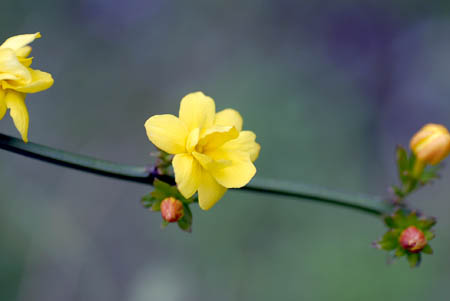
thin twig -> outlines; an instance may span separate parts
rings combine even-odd
[[[2,134],[0,134],[0,148],[11,152],[53,164],[95,174],[117,179],[152,185],[156,178],[160,180],[171,184],[175,184],[173,177],[159,174],[155,166],[136,166],[120,164],[64,151],[33,143],[25,143],[19,139]],[[381,215],[389,211],[392,208],[380,198],[368,196],[354,195],[349,195],[327,190],[322,188],[314,188],[308,185],[295,184],[272,180],[254,179],[250,184],[242,188],[244,190],[280,196],[284,196],[320,202],[354,209],[376,215]]]

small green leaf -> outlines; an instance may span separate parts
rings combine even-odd
[[[146,208],[151,208],[155,202],[159,201],[157,200],[150,194],[149,194],[142,197],[141,202],[142,205]]]
[[[418,183],[418,180],[413,178],[411,178],[405,183],[404,188],[405,186],[404,191],[405,196],[409,194],[414,191],[417,187]]]
[[[396,210],[392,216],[392,217],[396,225],[396,228],[400,229],[401,228],[405,228],[408,226],[407,221],[407,216],[404,211],[405,210],[399,209],[397,211]]]
[[[161,181],[157,179],[154,182],[154,186],[156,191],[157,190],[164,194],[168,197],[172,196],[172,186],[169,184],[165,182]]]
[[[162,220],[161,227],[161,229],[165,229],[169,224],[169,222],[165,220]]]
[[[192,232],[192,228],[190,224],[185,221],[184,219],[180,219],[178,222],[178,226],[184,231],[189,232],[189,233]]]
[[[420,264],[421,258],[421,257],[420,253],[408,253],[407,259],[409,263],[411,268],[416,267]]]
[[[408,178],[407,172],[409,169],[409,164],[408,155],[406,149],[399,145],[396,150],[396,154],[398,173],[400,179],[402,183],[403,183],[408,180],[409,176]]]
[[[161,205],[162,201],[160,200],[158,200],[154,202],[151,208],[152,211],[160,211],[161,209]]]
[[[416,161],[416,157],[414,153],[411,153],[410,157],[409,158],[409,163],[408,170],[412,171],[414,167]]]
[[[387,227],[392,228],[396,228],[396,223],[393,217],[389,215],[388,215],[384,217],[384,221]]]
[[[435,238],[435,234],[433,232],[429,231],[424,231],[424,235],[427,240],[428,241],[429,241]]]
[[[152,192],[152,196],[157,199],[160,200],[164,200],[164,199],[169,197],[173,197],[179,200],[184,203],[188,202],[184,196],[178,191],[177,187],[156,179],[154,183],[154,191]]]
[[[187,232],[191,232],[192,230],[192,213],[189,207],[189,205],[185,204],[183,204],[184,209],[184,213],[183,217],[179,220],[178,221],[178,226],[183,230]]]
[[[429,244],[427,244],[422,250],[423,253],[431,255],[432,253],[433,255],[433,250]]]
[[[439,172],[442,167],[442,166],[440,163],[439,165],[433,166],[431,166],[427,168],[423,171],[421,176],[420,178],[420,182],[424,185],[435,179],[439,178]]]
[[[382,238],[378,243],[379,248],[383,249],[388,251],[396,249],[398,245],[398,239],[400,232],[399,230],[390,230],[384,234]]]
[[[424,219],[424,218],[418,220],[417,225],[422,231],[425,231],[431,229],[436,223],[437,222],[435,218],[432,217]]]
[[[407,253],[407,251],[400,246],[396,249],[395,254],[396,257],[401,257],[406,255]]]
[[[404,221],[405,225],[403,226],[407,227],[412,226],[416,226],[418,222],[418,218],[417,213],[416,211],[412,211],[409,215],[407,215]]]
[[[397,196],[401,199],[405,197],[405,194],[402,189],[396,186],[391,186],[392,189],[396,196]]]
[[[162,200],[168,197],[168,195],[164,192],[155,188],[153,192],[152,190],[151,196],[152,194],[152,197],[158,200]]]

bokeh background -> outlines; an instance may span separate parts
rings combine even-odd
[[[177,112],[181,96],[198,89],[215,98],[218,109],[234,107],[245,117],[244,127],[255,131],[262,146],[257,176],[324,186],[345,192],[387,195],[387,187],[396,181],[394,150],[396,144],[407,145],[410,136],[427,121],[450,125],[450,6],[448,1],[313,1],[263,0],[259,1],[87,0],[1,0],[0,39],[17,34],[41,31],[44,37],[33,44],[34,67],[53,73],[56,84],[48,91],[27,97],[31,117],[30,141],[124,163],[151,163],[154,149],[146,137],[143,124],[150,115]],[[138,200],[152,188],[60,168],[0,151],[0,300],[131,300],[395,300],[448,300],[450,275],[450,201],[450,169],[445,170],[440,181],[416,194],[410,201],[438,220],[433,256],[426,256],[421,267],[412,271],[404,260],[388,265],[385,253],[370,246],[385,231],[381,221],[364,213],[308,202],[231,190],[209,213],[194,209],[193,234],[185,234],[173,226],[160,230],[160,215],[143,210]],[[7,115],[0,123],[0,132],[18,136]]]

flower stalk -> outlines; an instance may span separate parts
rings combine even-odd
[[[160,174],[155,166],[150,165],[140,166],[126,165],[103,160],[55,149],[50,147],[33,143],[25,143],[19,139],[2,134],[0,134],[0,149],[8,151],[28,157],[64,167],[112,178],[150,185],[157,179],[168,184],[175,185],[174,178],[170,176]],[[355,195],[349,195],[320,188],[316,188],[306,185],[295,184],[272,180],[254,179],[251,183],[241,189],[244,190],[273,195],[289,197],[319,202],[332,205],[354,209],[363,212],[378,216],[388,213],[392,210],[392,206],[379,197]]]

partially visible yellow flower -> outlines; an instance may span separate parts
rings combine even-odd
[[[170,154],[174,154],[173,165],[177,187],[184,197],[189,198],[198,191],[199,204],[202,209],[208,210],[222,197],[228,188],[239,188],[245,186],[255,175],[256,169],[253,163],[259,155],[260,145],[255,142],[256,135],[250,131],[242,131],[243,121],[241,115],[233,109],[226,109],[216,113],[214,100],[200,92],[196,92],[186,95],[181,101],[179,113],[179,117],[172,115],[156,115],[148,119],[145,124],[146,131],[150,141],[160,149]]]
[[[412,138],[410,142],[410,147],[413,152],[416,156],[418,160],[424,163],[435,165],[439,163],[449,155],[450,151],[450,134],[448,130],[443,125],[435,124],[427,124],[418,131]]]
[[[30,68],[33,58],[28,57],[32,49],[28,45],[36,39],[41,37],[40,33],[28,34],[15,36],[8,39],[0,46],[0,120],[3,118],[7,110],[10,109],[10,114],[18,131],[19,131],[24,141],[28,141],[29,116],[27,108],[25,104],[25,97],[27,93],[36,93],[47,89],[53,85],[53,77],[48,73],[36,70]]]

